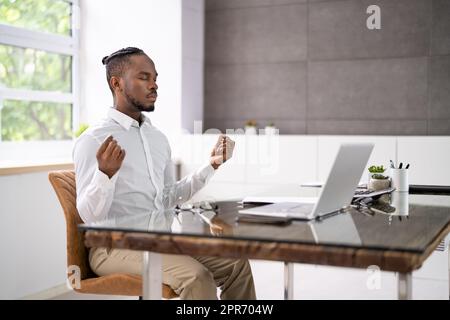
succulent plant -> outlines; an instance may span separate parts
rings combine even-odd
[[[383,165],[379,166],[372,165],[372,166],[368,168],[369,172],[372,173],[384,173],[386,169]]]
[[[368,169],[371,174],[371,178],[376,179],[382,179],[380,180],[388,179],[388,177],[382,174],[386,171],[386,169],[383,165],[379,166],[372,165],[372,166],[368,168]]]

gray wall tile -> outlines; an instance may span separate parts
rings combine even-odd
[[[205,76],[205,107],[207,111],[206,118],[231,119],[241,119],[245,120],[258,118],[275,119],[292,119],[296,120],[305,118],[306,90],[306,67],[304,62],[296,63],[261,64],[243,65],[207,65]]]
[[[230,10],[212,11],[206,13],[205,31],[206,63],[216,63],[220,64],[233,63],[247,63],[293,61],[304,60],[306,56],[307,5],[298,5],[280,6]]]
[[[306,134],[306,120],[277,120],[271,119],[269,120],[258,120],[258,133],[260,129],[264,129],[265,125],[273,121],[277,129],[279,129],[279,134]],[[214,119],[206,118],[204,124],[204,129],[213,128],[219,129],[222,133],[226,133],[226,129],[240,129],[244,130],[245,125],[245,121],[240,120],[218,119]]]
[[[279,120],[275,119],[274,122],[276,128],[279,129],[279,134],[305,134],[307,133],[306,129],[307,124],[305,119],[299,120]]]
[[[309,120],[307,123],[307,134],[329,134],[333,135],[337,134],[350,135],[427,135],[427,120]]]
[[[450,119],[444,119],[442,120],[429,120],[428,127],[428,134],[431,135],[450,135]]]
[[[444,56],[440,57],[434,57],[430,58],[429,85],[429,101],[430,111],[429,113],[430,119],[438,119],[447,118],[450,123],[450,56]]]
[[[344,1],[342,0],[309,0],[310,3],[325,2],[340,1]]]
[[[431,2],[427,0],[351,0],[349,1],[323,2],[310,4],[309,15],[309,58],[314,59],[326,59],[392,57],[426,55],[429,51],[429,43]],[[381,30],[369,30],[366,26],[367,15],[366,10],[370,4],[378,4],[381,9]]]
[[[219,129],[221,133],[226,133],[226,130],[229,129],[237,130],[240,129],[244,130],[245,122],[241,120],[231,120],[224,118],[226,119],[217,119],[205,118],[204,123],[203,130],[214,129]]]
[[[446,0],[433,0],[433,14],[432,45],[432,54],[438,55],[439,54],[450,54],[450,1]]]
[[[408,59],[356,60],[352,61],[333,61],[311,62],[309,66],[308,75],[309,92],[308,97],[308,119],[409,119],[427,119],[427,58],[410,58]]]
[[[282,134],[358,134],[393,135],[450,134],[450,31],[450,0],[310,0],[306,3],[301,0],[206,0],[206,29],[205,101],[204,116],[206,123],[224,129],[228,127],[243,127],[247,120],[256,119],[262,129],[268,122],[274,122]],[[381,7],[382,30],[372,31],[366,29],[367,7],[374,3]]]
[[[206,9],[209,10],[225,9],[236,8],[256,7],[263,6],[268,6],[281,5],[301,3],[306,3],[308,0],[205,0]]]

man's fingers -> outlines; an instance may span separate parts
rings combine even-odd
[[[235,145],[235,141],[231,140],[229,137],[225,136],[223,142],[228,146],[226,147],[233,146]]]
[[[104,153],[104,155],[108,157],[111,156],[112,153],[114,149],[117,145],[117,141],[116,140],[112,140],[107,147]]]
[[[109,136],[105,140],[101,145],[98,150],[97,154],[100,155],[104,152],[111,141],[112,141],[113,137],[111,135]]]
[[[216,151],[217,156],[220,156],[225,161],[231,158],[233,154],[234,148],[234,147],[227,146],[227,147],[220,146]]]
[[[223,144],[219,146],[216,150],[217,152],[222,153],[224,149],[228,152],[233,150],[234,148],[234,144],[230,143],[226,143],[228,144]]]
[[[224,135],[222,134],[221,134],[215,144],[212,150],[211,155],[212,156],[214,156],[217,152],[218,148],[222,143]]]
[[[125,155],[125,151],[124,149],[120,149],[120,151],[117,157],[117,161],[118,159],[119,163],[122,163],[123,159],[124,161]]]
[[[222,143],[225,137],[225,135],[221,134],[218,139],[216,143],[215,148],[219,147]]]
[[[222,141],[222,156],[224,160],[224,162],[227,158],[227,137],[224,137]]]
[[[227,160],[232,156],[235,144],[235,142],[225,135],[221,134],[223,135],[220,135],[212,152],[211,155],[217,157],[221,159],[221,163]]]
[[[121,149],[120,155],[119,156],[119,160],[122,161],[124,160],[125,156],[126,153],[124,149]]]
[[[218,139],[214,148],[215,149],[219,148],[221,146],[226,145],[228,147],[229,145],[233,145],[234,147],[235,142],[228,137],[224,135],[220,135]]]
[[[213,163],[218,164],[219,164],[219,165],[223,163],[223,157],[221,156],[215,156],[211,158]]]
[[[113,150],[111,156],[112,154],[112,158],[114,159],[117,159],[119,157],[121,150],[120,146],[116,145]]]

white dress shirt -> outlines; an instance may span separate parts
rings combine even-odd
[[[188,200],[209,181],[214,172],[214,168],[209,164],[201,168],[196,172],[176,182],[173,171],[174,167],[171,158],[171,150],[166,136],[152,125],[149,118],[144,116],[140,127],[137,121],[111,107],[108,113],[108,117],[95,126],[89,128],[76,140],[73,152],[76,178],[77,208],[83,221],[88,223],[132,215],[147,213],[163,209],[171,208]],[[100,146],[110,134],[125,151],[126,155],[120,169],[111,179],[98,169],[96,154]]]

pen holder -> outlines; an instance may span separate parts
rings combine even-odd
[[[403,216],[407,216],[409,213],[409,193],[407,192],[401,192],[395,191],[391,193],[391,204],[396,210],[394,214],[395,215]]]
[[[392,181],[391,183],[391,187],[395,188],[397,192],[408,192],[409,190],[408,169],[403,169],[391,168],[391,177]]]

